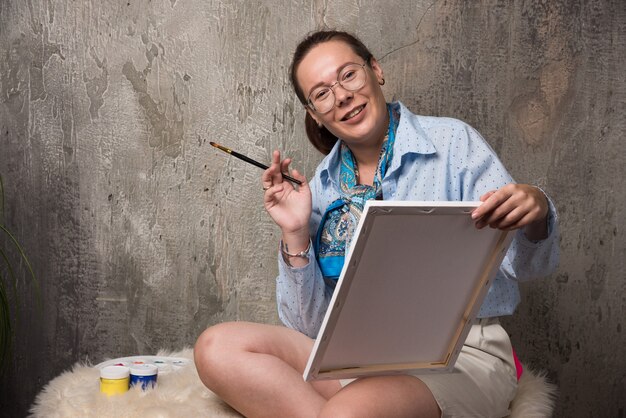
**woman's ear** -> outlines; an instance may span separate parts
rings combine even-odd
[[[383,83],[384,85],[384,74],[382,68],[378,62],[373,56],[370,60],[370,65],[376,77],[378,83],[382,85]]]
[[[310,109],[309,106],[305,106],[305,108],[309,115],[315,122],[318,126],[320,129],[323,125],[321,121],[317,115],[316,116],[315,112]]]

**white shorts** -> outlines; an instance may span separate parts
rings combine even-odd
[[[455,365],[454,371],[450,373],[429,375],[415,375],[425,383],[432,393],[442,412],[442,418],[462,417],[499,418],[508,416],[510,412],[509,407],[517,388],[517,378],[510,340],[505,330],[501,327],[497,318],[482,319],[472,327]],[[355,379],[341,380],[343,387]]]

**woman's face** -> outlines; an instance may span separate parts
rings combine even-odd
[[[296,76],[305,97],[308,97],[313,90],[321,86],[331,86],[335,96],[334,107],[327,113],[321,114],[307,107],[307,110],[318,124],[322,123],[329,131],[346,142],[351,148],[355,147],[380,146],[388,126],[386,103],[379,84],[382,80],[383,73],[376,60],[372,59],[371,66],[365,65],[367,75],[365,84],[358,91],[348,91],[338,84],[335,84],[342,68],[348,63],[365,64],[363,58],[356,54],[349,45],[341,41],[332,40],[315,46],[303,59],[297,69]]]

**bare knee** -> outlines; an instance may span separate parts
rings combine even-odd
[[[198,338],[194,347],[194,361],[200,377],[203,382],[208,386],[209,382],[215,380],[210,377],[220,374],[231,362],[236,355],[244,350],[244,347],[237,343],[238,323],[233,322],[220,324],[207,328]]]

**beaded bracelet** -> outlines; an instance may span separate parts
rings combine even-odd
[[[281,239],[280,244],[280,249],[284,260],[288,266],[293,267],[289,261],[289,258],[296,257],[306,259],[308,260],[308,254],[311,248],[311,241],[310,239],[306,249],[300,252],[294,254],[290,253],[285,250],[283,241]]]

